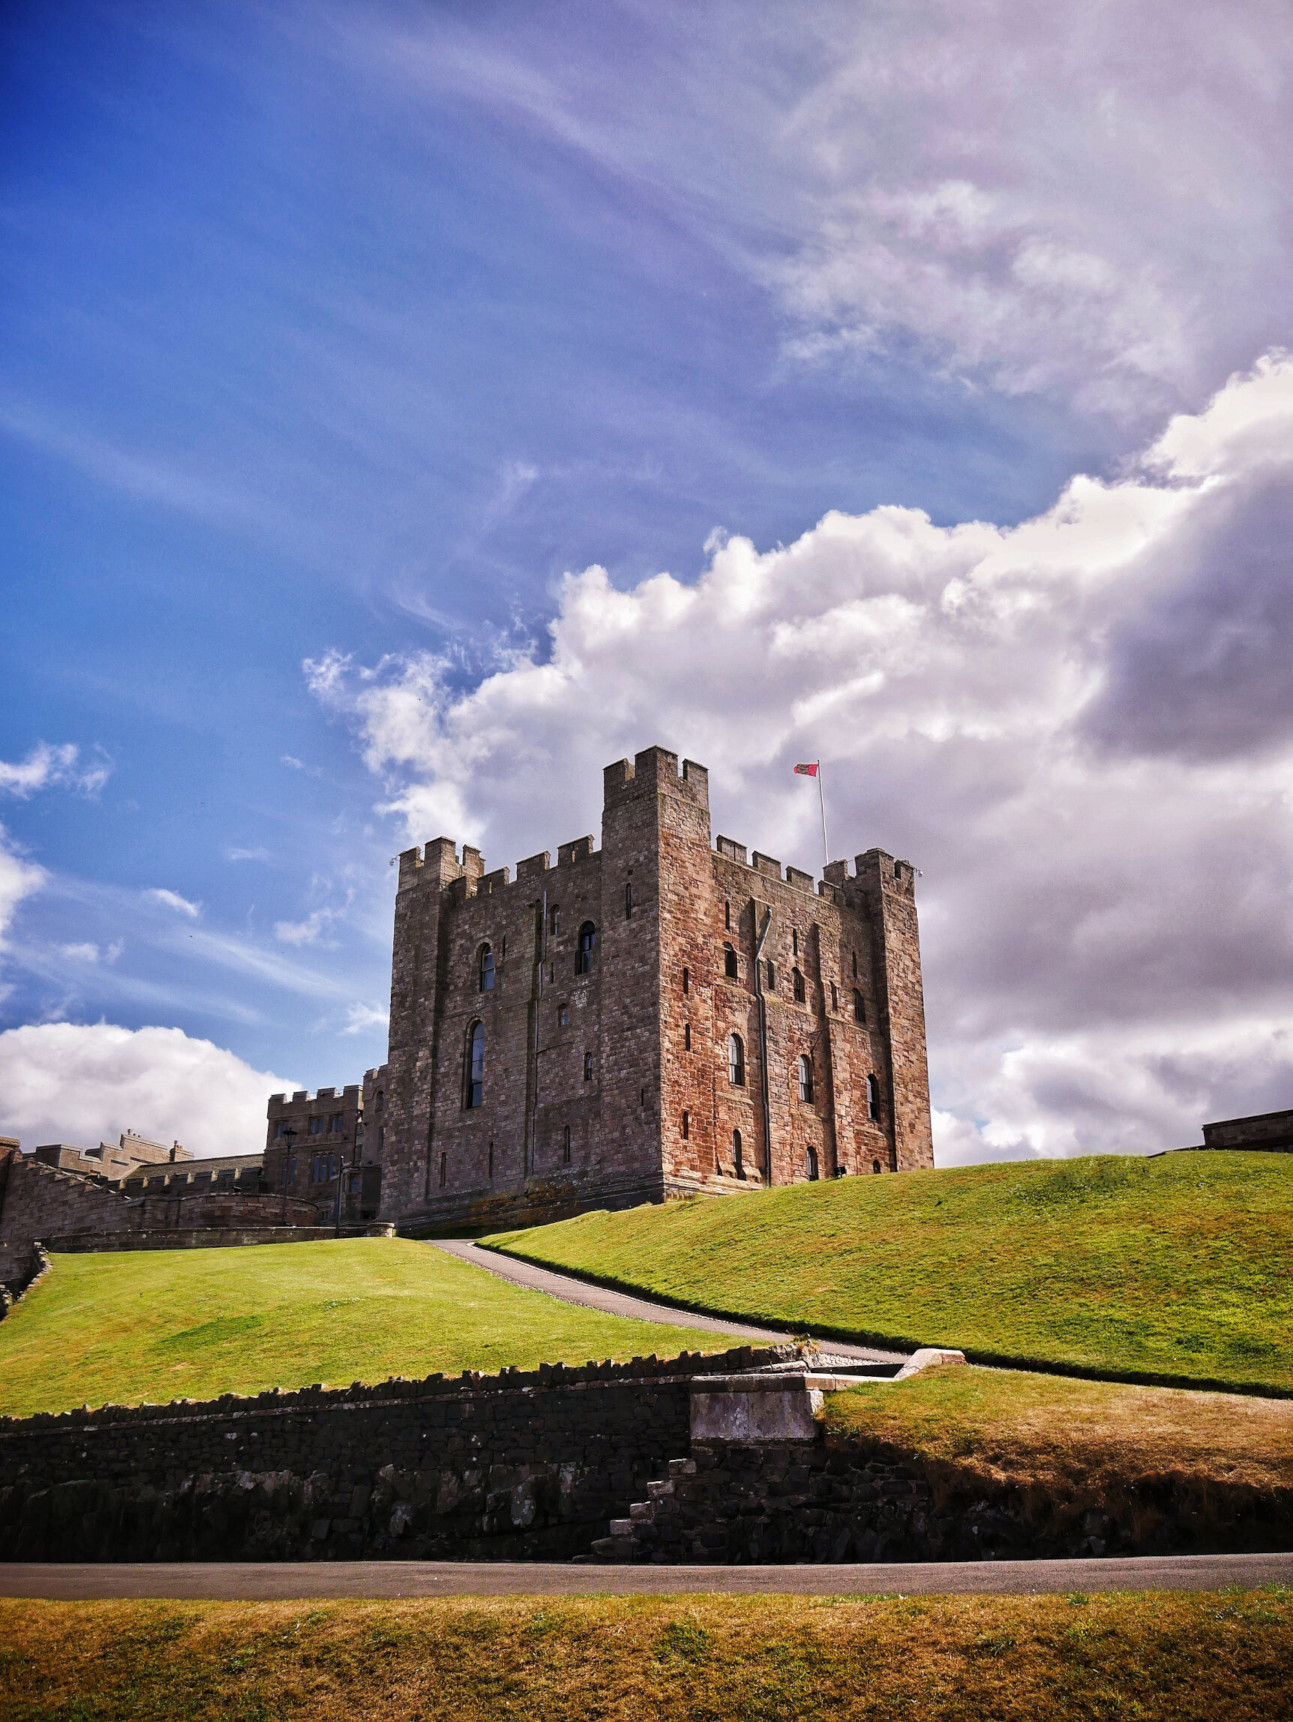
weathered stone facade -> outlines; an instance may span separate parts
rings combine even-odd
[[[366,1071],[362,1084],[347,1085],[340,1091],[331,1087],[270,1096],[267,1111],[267,1138],[263,1161],[265,1187],[286,1197],[311,1201],[322,1214],[337,1214],[339,1193],[342,1224],[360,1224],[376,1218],[380,1204],[386,1066]]]
[[[913,867],[877,849],[828,867],[823,883],[724,837],[711,842],[707,770],[657,747],[605,769],[602,848],[586,836],[520,862],[488,873],[478,851],[443,837],[402,854],[395,916],[381,1217],[412,1231],[544,1219],[594,1206],[619,1207],[679,1194],[732,1192],[812,1178],[933,1166]]]

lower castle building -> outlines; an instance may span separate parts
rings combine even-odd
[[[730,1193],[812,1179],[933,1166],[914,868],[878,849],[826,867],[823,882],[723,836],[711,840],[706,768],[655,747],[605,769],[601,848],[586,836],[518,863],[489,873],[478,851],[442,837],[400,855],[394,931],[388,1064],[366,1077],[363,1091],[273,1098],[266,1170],[273,1188],[285,1115],[296,1114],[294,1190],[323,1118],[335,1115],[337,1138],[352,1146],[359,1113],[368,1138],[358,1159],[381,1164],[380,1218],[411,1232],[538,1221],[593,1207],[623,1207],[680,1195]]]

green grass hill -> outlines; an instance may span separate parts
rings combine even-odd
[[[0,1414],[21,1415],[89,1405],[155,1403],[326,1383],[338,1386],[404,1376],[535,1367],[542,1361],[567,1363],[720,1350],[735,1342],[722,1335],[613,1317],[517,1288],[424,1244],[398,1239],[357,1239],[241,1248],[55,1255],[51,1272],[0,1326]]]
[[[1184,1152],[1151,1160],[1113,1157],[993,1165],[800,1185],[738,1197],[681,1201],[616,1213],[603,1212],[486,1240],[516,1256],[734,1318],[881,1342],[952,1345],[983,1361],[1060,1365],[1097,1374],[1225,1387],[1293,1390],[1293,1155]]]

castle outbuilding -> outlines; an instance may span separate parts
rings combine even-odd
[[[933,1166],[914,867],[877,849],[826,867],[823,882],[722,836],[711,842],[707,769],[656,746],[606,768],[601,849],[587,836],[519,862],[514,880],[506,867],[489,873],[478,851],[443,836],[400,855],[394,933],[388,1066],[384,1067],[381,1217],[410,1232],[537,1221],[593,1207],[623,1207],[685,1194],[731,1193],[819,1178]]]

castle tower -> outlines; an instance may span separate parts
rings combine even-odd
[[[382,1216],[411,1231],[531,1223],[594,1206],[626,1206],[681,1193],[718,1193],[829,1176],[932,1165],[913,869],[874,849],[858,859],[856,875],[833,863],[823,883],[723,837],[711,846],[707,770],[658,746],[605,768],[602,848],[586,836],[521,862],[488,874],[478,853],[443,837],[399,857],[384,1128]]]

